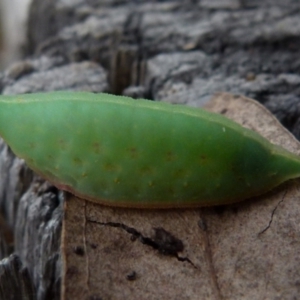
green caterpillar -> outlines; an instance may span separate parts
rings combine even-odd
[[[83,92],[53,92],[0,97],[0,134],[16,154],[27,162],[28,166],[58,187],[86,199],[99,203],[114,206],[142,208],[163,208],[217,205],[236,202],[264,193],[287,180],[300,176],[300,159],[295,155],[269,142],[253,131],[244,128],[222,116],[199,109],[183,106],[145,100],[138,100],[106,94],[95,94]]]

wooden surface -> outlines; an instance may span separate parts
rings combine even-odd
[[[3,94],[60,90],[81,90],[97,92],[105,91],[195,106],[200,106],[207,102],[215,92],[221,91],[242,94],[257,100],[269,108],[276,116],[296,137],[300,138],[300,61],[299,52],[300,30],[300,2],[292,0],[264,0],[260,1],[214,0],[190,1],[175,0],[157,1],[81,1],[33,0],[29,16],[27,42],[24,53],[24,60],[17,62],[0,74],[0,89]],[[2,229],[8,228],[12,235],[8,241],[0,235],[0,256],[7,271],[14,273],[13,261],[5,259],[12,253],[18,256],[32,282],[37,300],[60,299],[62,263],[61,259],[60,240],[64,198],[61,192],[45,183],[28,169],[22,160],[15,157],[7,146],[0,139],[0,205],[5,223]],[[215,284],[207,287],[220,285],[225,300],[227,295],[224,285],[230,287],[224,276],[230,279],[233,293],[254,271],[269,278],[276,270],[266,269],[266,264],[272,268],[274,264],[270,254],[294,257],[287,243],[275,249],[265,244],[266,252],[250,250],[263,255],[258,265],[244,266],[247,261],[246,249],[237,248],[237,252],[210,237],[212,249],[224,247],[224,253],[230,252],[237,261],[223,264],[215,263],[216,278],[205,279]],[[209,222],[200,222],[201,228],[206,224],[210,230],[206,234],[226,240],[226,233],[248,226],[251,230],[256,221],[254,212],[265,210],[264,221],[259,222],[264,229],[271,222],[272,229],[285,202],[271,208],[255,207],[252,213],[245,209],[245,220],[232,225],[227,219],[234,220],[235,212],[241,213],[249,203],[228,210],[216,209],[217,214],[207,218]],[[275,240],[289,236],[293,239],[294,227],[298,224],[291,212],[286,217],[286,222]],[[289,299],[296,289],[288,287],[285,291],[285,281],[278,275],[277,286],[281,299]],[[8,285],[1,286],[0,292],[4,299],[20,295],[22,285],[18,284],[12,292]],[[181,255],[186,255],[189,244],[181,234],[166,226],[166,230],[183,242],[184,249]],[[262,297],[267,299],[274,286],[273,280],[267,283]],[[154,240],[157,234],[150,227],[141,234]],[[249,284],[248,289],[253,292],[264,289],[259,283]],[[116,227],[110,229],[122,234],[127,242],[127,231]],[[292,266],[287,278],[299,278]],[[223,252],[212,251],[215,260],[223,257]],[[153,247],[142,244],[151,254],[156,253]],[[231,271],[220,277],[219,267]],[[241,231],[240,243],[250,238]],[[214,235],[217,230],[224,232],[224,236]],[[234,280],[239,274],[244,281]],[[244,110],[240,109],[235,115],[236,118]],[[258,128],[264,119],[258,118]],[[244,294],[239,299],[247,299],[248,294]],[[129,273],[129,278],[135,278],[134,273]],[[205,263],[202,270],[209,270]],[[1,273],[0,280],[8,273]],[[216,211],[208,209],[209,215]],[[189,264],[185,260],[180,266]],[[257,233],[254,229],[253,235],[255,239]],[[218,289],[213,288],[214,296]]]

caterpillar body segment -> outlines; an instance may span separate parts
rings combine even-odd
[[[0,97],[0,135],[18,156],[24,159],[31,168],[58,187],[69,191],[80,197],[107,205],[140,208],[163,208],[217,205],[236,202],[264,193],[287,180],[300,176],[300,161],[298,157],[278,146],[272,144],[258,134],[237,124],[223,116],[195,108],[140,99],[136,100],[127,97],[81,92],[54,92]]]

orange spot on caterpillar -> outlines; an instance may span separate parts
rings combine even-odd
[[[138,158],[139,154],[137,149],[136,147],[132,147],[127,150],[128,151],[131,158]]]
[[[100,154],[101,152],[101,146],[99,142],[96,142],[92,144],[92,148],[93,150],[96,154]]]
[[[145,166],[145,167],[140,168],[140,172],[142,175],[146,175],[153,174],[153,169],[150,167]]]
[[[104,165],[104,169],[107,171],[111,171],[109,172],[116,171],[117,170],[117,166],[111,163],[107,163],[105,164]]]
[[[67,144],[65,140],[61,139],[59,139],[58,142],[59,145],[62,150],[66,150],[67,146]]]
[[[73,162],[77,165],[81,165],[83,163],[81,159],[77,157],[75,157],[74,159],[73,157]]]
[[[168,151],[166,155],[166,160],[170,162],[175,161],[176,160],[176,156],[172,151]]]

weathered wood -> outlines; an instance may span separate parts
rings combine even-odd
[[[0,300],[36,300],[37,298],[35,293],[35,289],[31,278],[27,268],[24,268],[21,261],[18,256],[14,254],[0,261]]]
[[[300,61],[298,50],[300,38],[299,3],[295,1],[267,1],[209,0],[201,1],[122,1],[83,1],[33,0],[28,31],[30,53],[35,56],[12,67],[4,74],[0,74],[0,89],[4,94],[64,89],[119,93],[141,96],[153,99],[196,106],[203,105],[216,91],[225,91],[247,95],[267,105],[289,129],[299,137]],[[59,241],[62,213],[60,193],[51,188],[47,189],[20,160],[15,158],[7,147],[1,141],[0,148],[0,203],[8,225],[15,234],[15,250],[30,273],[37,290],[37,299],[59,299],[61,271]],[[232,273],[222,273],[232,262],[236,268],[234,275],[240,274],[231,290],[236,291],[238,285],[250,284],[249,275],[256,270],[262,270],[272,263],[269,257],[260,257],[262,268],[251,268],[240,263],[246,261],[252,251],[241,247],[239,253],[235,252],[236,262],[222,261],[223,253],[218,238],[226,239],[226,233],[236,238],[234,246],[240,241],[244,246],[251,237],[255,243],[257,235],[240,239],[243,226],[254,226],[257,215],[278,224],[281,234],[277,238],[284,245],[289,243],[297,222],[283,222],[282,217],[296,214],[297,209],[285,199],[277,206],[242,206],[201,212],[201,219],[206,225],[208,233],[199,233],[203,238],[200,243],[211,243],[210,252],[200,252],[199,256],[211,257],[211,266],[216,265],[216,272],[226,277],[215,276],[214,281],[224,299],[230,291],[224,291],[224,277],[232,278]],[[272,243],[269,229],[257,238]],[[116,228],[111,228],[115,235],[127,240],[126,233]],[[294,262],[293,248],[288,248],[290,264]],[[271,285],[266,284],[266,298],[271,294]],[[239,222],[235,215],[235,211],[245,219]],[[216,225],[219,218],[225,223],[220,228]],[[274,270],[270,268],[265,278],[269,279]],[[233,251],[229,243],[225,248],[228,253]],[[165,257],[157,257],[158,261],[165,263]],[[287,292],[294,293],[295,289],[288,286]],[[278,252],[267,247],[275,257]],[[285,259],[288,252],[280,251]],[[151,236],[150,228],[144,236]],[[238,298],[247,297],[246,293]],[[216,235],[221,230],[223,235]]]
[[[7,222],[2,214],[0,214],[0,260],[8,256],[13,252],[13,234],[10,228],[7,223]]]

